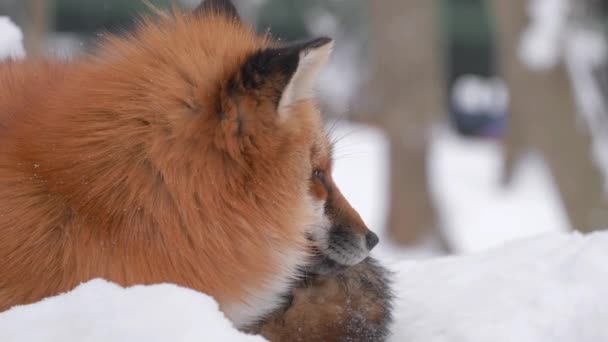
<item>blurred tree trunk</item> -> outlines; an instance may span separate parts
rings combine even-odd
[[[593,160],[591,146],[592,141],[587,129],[578,117],[574,94],[565,66],[561,64],[549,70],[543,71],[533,71],[523,64],[518,53],[521,35],[528,23],[527,8],[528,0],[493,0],[494,9],[496,14],[499,34],[503,74],[509,87],[511,98],[511,125],[508,133],[506,160],[507,167],[517,159],[517,155],[528,148],[532,148],[541,152],[553,176],[572,227],[584,232],[608,227],[608,205],[603,185],[603,176]]]
[[[370,113],[379,113],[376,118],[361,118],[368,122],[373,121],[385,130],[390,142],[390,205],[388,221],[388,229],[393,240],[401,244],[413,245],[430,236],[438,237],[443,249],[447,249],[447,245],[440,233],[438,218],[429,187],[428,158],[431,128],[435,118],[445,110],[444,91],[441,80],[442,64],[440,58],[440,47],[438,41],[439,15],[438,2],[429,0],[375,0],[369,2],[372,29],[370,42],[373,60],[371,80],[368,89],[374,102]]]
[[[40,57],[44,55],[45,42],[46,36],[50,29],[52,24],[52,18],[53,0],[25,0],[27,19],[23,26],[24,34],[24,44],[28,57]]]

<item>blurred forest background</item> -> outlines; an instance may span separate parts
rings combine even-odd
[[[605,102],[608,86],[607,44],[608,1],[602,0],[296,0],[234,0],[245,21],[284,40],[302,39],[326,34],[336,39],[337,45],[333,60],[322,78],[319,92],[325,115],[331,120],[361,124],[380,131],[386,146],[386,160],[385,187],[386,206],[374,224],[383,226],[392,244],[399,246],[417,246],[431,239],[439,253],[466,251],[453,227],[457,219],[464,226],[481,226],[471,234],[502,235],[493,226],[507,225],[506,229],[533,232],[544,230],[532,225],[553,225],[587,232],[608,227],[608,203],[606,180],[608,168],[608,115]],[[56,58],[73,58],[94,48],[95,39],[109,33],[120,34],[132,28],[139,14],[150,12],[142,0],[0,0],[0,15],[8,15],[24,30],[26,50],[30,57],[44,55]],[[519,170],[530,163],[530,153],[540,160],[548,182],[551,194],[539,196],[536,178],[524,182]],[[199,0],[156,0],[151,2],[160,7],[195,7]],[[484,183],[479,169],[490,164],[478,165],[475,154],[484,154],[496,161],[484,175],[492,184]],[[552,200],[556,201],[555,210],[535,209]],[[358,206],[374,205],[374,195],[364,201]],[[521,190],[504,200],[511,186]],[[485,197],[477,196],[482,186],[490,189]],[[507,204],[492,207],[494,201]],[[560,217],[547,220],[543,215]],[[445,195],[454,190],[458,195]]]

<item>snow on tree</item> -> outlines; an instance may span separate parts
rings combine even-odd
[[[23,35],[21,31],[8,17],[0,16],[0,60],[8,58],[21,58],[25,56],[25,53],[22,41],[23,41]]]
[[[217,303],[210,297],[196,291],[168,284],[123,288],[115,284],[99,279],[94,279],[65,294],[49,298],[32,305],[18,306],[0,314],[0,342],[22,342],[37,341],[41,342],[78,341],[96,342],[115,341],[139,341],[156,342],[179,341],[186,342],[217,341],[230,342],[234,341],[251,342],[266,341],[262,337],[248,335],[238,332],[220,311]]]

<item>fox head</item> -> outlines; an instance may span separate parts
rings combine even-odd
[[[248,131],[261,132],[261,127],[255,127],[258,121],[266,121],[267,134],[275,136],[280,132],[308,131],[310,134],[301,147],[307,148],[305,162],[300,168],[306,171],[306,178],[301,180],[306,183],[316,217],[315,222],[306,234],[315,252],[312,272],[325,273],[357,264],[367,257],[379,240],[376,234],[369,230],[357,212],[343,196],[332,177],[332,145],[322,123],[321,116],[314,103],[314,86],[320,72],[330,57],[334,43],[328,36],[306,41],[279,45],[266,39],[265,46],[248,55],[233,78],[226,85],[220,106],[224,122],[231,127],[231,138],[238,140],[248,136]],[[215,13],[240,23],[237,11],[230,0],[206,0],[194,11],[199,15]],[[231,147],[227,144],[225,148],[229,151],[245,151],[242,147]],[[249,139],[260,141],[263,139],[250,135]],[[257,158],[245,152],[252,160]]]
[[[277,151],[294,145],[284,134],[293,138],[304,133],[305,138],[296,141],[304,151],[296,150],[305,157],[303,165],[293,165],[304,171],[306,177],[300,179],[306,186],[313,205],[315,218],[307,235],[315,255],[311,270],[320,274],[360,263],[378,243],[378,236],[369,230],[359,215],[344,197],[332,178],[332,145],[323,125],[320,113],[314,101],[314,90],[319,74],[331,55],[334,43],[332,39],[324,37],[294,43],[278,44],[267,36],[262,39],[256,38],[256,46],[238,64],[236,70],[220,90],[219,101],[210,111],[220,112],[220,125],[224,127],[224,137],[216,139],[217,146],[222,148],[236,160],[249,160],[250,166],[259,163],[273,164],[273,160],[263,160],[262,153],[271,150]],[[232,21],[239,27],[244,27],[234,6],[229,0],[206,0],[194,11],[197,16],[219,15]]]
[[[309,192],[317,217],[316,222],[307,234],[316,253],[312,272],[325,273],[361,262],[377,244],[379,240],[376,234],[369,230],[359,215],[344,197],[332,178],[332,144],[322,125],[320,115],[314,104],[314,87],[320,71],[330,57],[334,43],[329,37],[320,37],[312,40],[276,46],[272,42],[271,47],[265,47],[248,56],[237,74],[228,84],[227,97],[223,111],[229,117],[234,118],[236,137],[243,135],[251,121],[246,117],[266,118],[270,117],[275,127],[267,132],[272,135],[290,125],[297,126],[291,129],[312,129],[312,134],[303,146],[308,147],[306,164],[301,168],[307,171],[307,177],[304,181],[308,183]],[[206,0],[194,11],[202,16],[212,11],[238,22],[240,20],[236,9],[229,0]],[[307,120],[312,120],[308,125],[302,123]],[[249,104],[256,103],[258,108]]]

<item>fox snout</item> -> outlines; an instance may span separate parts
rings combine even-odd
[[[377,245],[379,241],[379,237],[374,232],[370,231],[366,234],[366,244],[369,251],[370,251]]]
[[[352,229],[352,227],[343,224],[339,224],[334,226],[330,229],[328,238],[329,242],[328,250],[326,253],[330,258],[342,265],[351,266],[357,264],[367,257],[372,249],[378,244],[379,240],[378,236],[373,232],[365,228],[366,233],[355,233],[356,229]]]
[[[332,188],[326,200],[324,208],[324,215],[327,226],[323,233],[325,235],[316,241],[318,242],[317,248],[321,259],[317,266],[317,273],[326,273],[334,271],[350,266],[356,265],[368,257],[370,252],[379,243],[379,237],[367,227],[357,212],[344,197],[339,190],[332,182]]]

